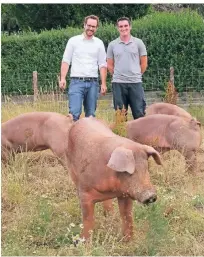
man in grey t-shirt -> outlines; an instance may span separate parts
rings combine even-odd
[[[108,69],[112,76],[113,101],[115,110],[120,109],[121,111],[124,107],[128,111],[128,106],[129,104],[132,111],[133,118],[136,119],[145,115],[145,111],[146,105],[144,94],[144,90],[142,86],[142,75],[145,71],[147,67],[147,53],[146,48],[142,40],[132,36],[130,32],[131,32],[131,24],[129,18],[125,17],[117,19],[117,28],[121,36],[109,43],[107,51],[107,63]]]

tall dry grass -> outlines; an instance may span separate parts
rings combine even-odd
[[[152,182],[156,186],[158,193],[158,200],[150,206],[143,206],[135,201],[133,210],[134,222],[134,238],[132,242],[126,243],[122,242],[120,219],[116,201],[114,201],[115,209],[114,214],[107,217],[103,217],[101,204],[96,204],[96,227],[89,244],[80,243],[75,247],[74,242],[81,230],[81,212],[75,188],[67,171],[62,167],[50,150],[36,153],[25,153],[19,154],[6,166],[2,164],[2,255],[43,256],[70,255],[74,256],[85,255],[105,256],[116,255],[125,256],[132,255],[204,255],[204,172],[199,176],[194,176],[185,172],[185,162],[183,157],[175,151],[163,155],[163,167],[156,165],[153,159],[149,159],[149,168]],[[2,107],[2,122],[22,113],[33,111],[54,111],[66,113],[66,104],[53,103],[48,106],[44,103],[17,105],[11,103]],[[109,102],[99,103],[97,114],[98,118],[104,119],[109,123],[114,122],[115,114],[109,107]],[[203,161],[204,155],[202,151],[199,158]],[[202,107],[200,116],[202,118],[204,107]],[[204,140],[201,147],[204,151]],[[204,130],[202,132],[204,139]]]

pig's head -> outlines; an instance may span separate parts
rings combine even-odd
[[[109,161],[107,165],[110,168],[115,171],[117,176],[120,181],[121,188],[120,189],[123,195],[131,197],[131,198],[140,202],[146,204],[154,202],[157,198],[156,191],[154,187],[151,183],[148,168],[148,159],[151,155],[153,157],[157,164],[161,165],[161,161],[159,153],[153,148],[145,145],[141,145],[141,146],[138,150],[138,147],[134,149],[129,149],[122,146],[116,148],[112,153]]]

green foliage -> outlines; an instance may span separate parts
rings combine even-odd
[[[39,31],[43,29],[56,29],[60,27],[73,26],[79,25],[81,21],[80,12],[80,4],[76,5],[72,4],[15,4],[15,14],[18,19],[20,24],[23,29],[31,28],[31,30]]]
[[[11,16],[15,16],[18,20],[22,30],[26,30],[29,28],[38,32],[44,29],[49,29],[65,28],[68,26],[81,27],[83,24],[84,17],[89,15],[94,14],[100,17],[100,22],[113,22],[115,23],[118,17],[124,16],[124,13],[132,19],[138,18],[143,16],[147,14],[150,5],[146,4],[96,4],[33,4],[4,4],[4,10]]]
[[[168,81],[169,73],[169,68],[173,65],[175,72],[175,86],[180,91],[192,90],[193,89],[199,90],[204,89],[203,77],[201,76],[204,60],[204,43],[203,45],[204,32],[203,19],[195,12],[186,11],[179,13],[155,13],[133,22],[133,27],[132,34],[140,38],[142,38],[147,47],[149,64],[149,67],[144,77],[144,82],[148,87],[151,77],[154,82],[157,77],[159,88],[163,89],[164,84]],[[157,73],[159,69],[160,74]]]
[[[201,102],[200,105],[195,105],[197,106],[190,105],[188,109],[188,112],[194,117],[201,122],[202,125],[204,125],[204,107],[203,109]]]
[[[19,24],[17,18],[15,17],[14,10],[15,5],[13,4],[2,4],[1,9],[1,31],[7,31],[10,36],[11,32],[15,31],[15,32],[19,30]]]
[[[203,19],[196,12],[190,11],[176,13],[153,13],[140,19],[132,21],[132,35],[142,39],[147,46],[149,65],[143,79],[145,90],[163,90],[169,79],[169,69],[172,65],[175,70],[175,85],[178,91],[190,91],[195,90],[199,91],[204,89],[203,69],[204,57],[204,45],[203,41],[204,35]],[[39,34],[30,32],[25,33],[21,36],[2,36],[2,93],[8,93],[12,92],[16,94],[22,93],[27,94],[32,93],[32,72],[36,70],[39,72],[38,76],[40,89],[47,90],[52,86],[53,91],[57,88],[57,74],[59,73],[62,56],[68,39],[73,36],[82,33],[82,29],[67,27],[66,29],[46,31],[43,31]],[[102,39],[106,47],[113,40],[119,36],[115,26],[112,24],[105,23],[98,28],[97,36]],[[108,85],[110,91],[110,77],[108,77]]]
[[[191,8],[192,10],[196,10],[198,13],[204,17],[204,4],[183,4],[183,7]]]
[[[139,253],[137,252],[134,254],[141,255],[146,255],[153,256],[158,255],[159,248],[161,248],[162,244],[168,242],[168,230],[169,232],[168,220],[164,215],[165,208],[166,204],[161,202],[157,202],[159,203],[146,207],[147,206],[141,206],[137,207],[135,217],[136,221],[144,220],[147,224],[148,226],[148,230],[145,238],[141,245],[137,248],[139,248]]]
[[[91,14],[91,13],[96,15],[100,17],[100,21],[103,23],[106,22],[115,24],[118,18],[124,16],[128,17],[131,19],[136,19],[141,17],[145,15],[149,12],[150,5],[148,4],[90,4],[86,4],[82,9],[82,16],[87,16]]]
[[[59,73],[60,69],[62,55],[68,40],[66,39],[83,32],[79,29],[69,28],[66,30],[57,30],[45,31],[40,34],[32,33],[25,34],[22,36],[17,36],[3,37],[4,45],[4,49],[2,52],[2,93],[12,92],[17,95],[20,91],[21,93],[28,94],[32,93],[32,72],[36,70],[39,72],[38,77],[39,82],[38,85],[41,91],[41,87],[46,90],[50,86],[50,82],[57,82],[57,74]],[[43,86],[41,83],[43,80]]]

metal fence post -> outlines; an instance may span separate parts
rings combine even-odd
[[[34,94],[33,98],[34,102],[37,100],[38,96],[38,80],[37,71],[33,71],[33,85],[32,83],[33,87]]]

